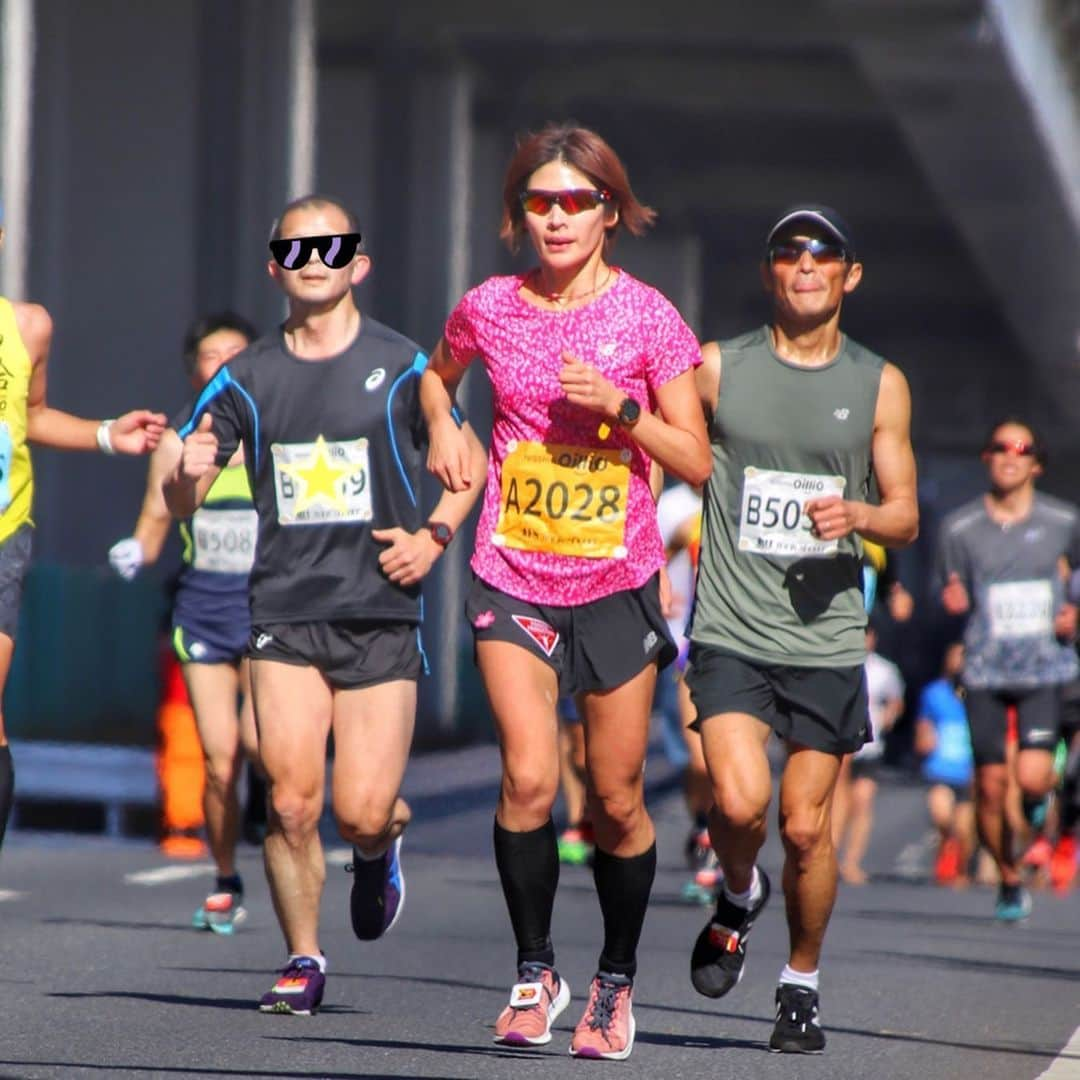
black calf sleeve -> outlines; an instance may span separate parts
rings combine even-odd
[[[647,851],[637,856],[622,858],[604,852],[598,847],[595,852],[594,875],[604,926],[604,946],[599,961],[599,970],[633,978],[636,973],[636,951],[643,925],[656,869],[656,846],[654,842]]]
[[[0,749],[0,847],[2,847],[8,821],[13,802],[15,772],[9,745],[2,745]]]
[[[559,875],[559,865],[556,830],[550,818],[540,829],[524,832],[512,832],[494,823],[494,847],[497,867],[517,945],[519,963],[538,962],[554,966],[554,951],[550,936],[552,914]]]

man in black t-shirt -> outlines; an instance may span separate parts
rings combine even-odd
[[[353,844],[351,914],[354,931],[364,941],[382,936],[398,918],[405,897],[399,845],[411,811],[398,794],[413,734],[417,679],[424,661],[418,633],[422,614],[419,584],[467,516],[481,489],[486,468],[483,448],[467,426],[475,480],[469,491],[443,494],[427,520],[418,508],[424,429],[416,389],[428,358],[410,341],[360,312],[351,292],[371,270],[354,215],[330,198],[312,195],[290,202],[272,229],[269,271],[289,301],[285,324],[231,360],[204,389],[182,429],[184,456],[163,487],[171,512],[190,515],[241,442],[258,516],[256,555],[250,578],[252,682],[261,760],[268,778],[270,810],[265,849],[267,875],[289,956],[280,978],[259,1003],[262,1011],[309,1015],[322,1003],[326,964],[318,943],[318,912],[326,872],[317,827],[323,809],[326,742],[331,729],[335,740],[332,805],[342,836]]]

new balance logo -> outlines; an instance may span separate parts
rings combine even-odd
[[[840,421],[846,421],[850,414],[850,410],[847,408],[837,408],[832,412],[835,418]]]
[[[261,650],[273,640],[273,636],[266,633],[260,633],[256,639],[255,644],[256,649]]]

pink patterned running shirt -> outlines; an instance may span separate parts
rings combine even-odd
[[[614,421],[606,438],[601,438],[602,415],[567,401],[558,379],[565,351],[598,369],[645,410],[655,411],[654,389],[700,363],[699,342],[672,304],[658,291],[620,270],[610,288],[584,306],[564,311],[540,309],[519,295],[526,275],[493,277],[466,293],[446,322],[444,337],[454,360],[465,365],[478,356],[483,361],[492,386],[494,419],[487,482],[471,566],[481,580],[509,595],[536,604],[571,607],[643,585],[665,562],[649,480],[650,459]]]

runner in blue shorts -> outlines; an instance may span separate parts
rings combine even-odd
[[[254,553],[256,521],[241,447],[220,474],[201,508],[180,524],[183,566],[177,582],[172,615],[172,645],[180,662],[204,754],[206,769],[203,803],[208,842],[218,872],[215,887],[192,918],[195,927],[229,935],[245,917],[242,880],[237,871],[235,856],[241,816],[237,786],[246,760],[257,758],[255,723],[251,705],[249,662],[244,658],[249,638],[248,577]],[[175,468],[183,447],[174,429],[169,429],[151,459],[143,504],[132,536],[115,543],[108,554],[111,566],[128,581],[144,566],[158,560],[173,521],[161,492],[162,480]],[[247,321],[228,311],[197,320],[187,331],[184,346],[184,368],[196,392],[202,389],[225,362],[248,346],[257,334]]]

